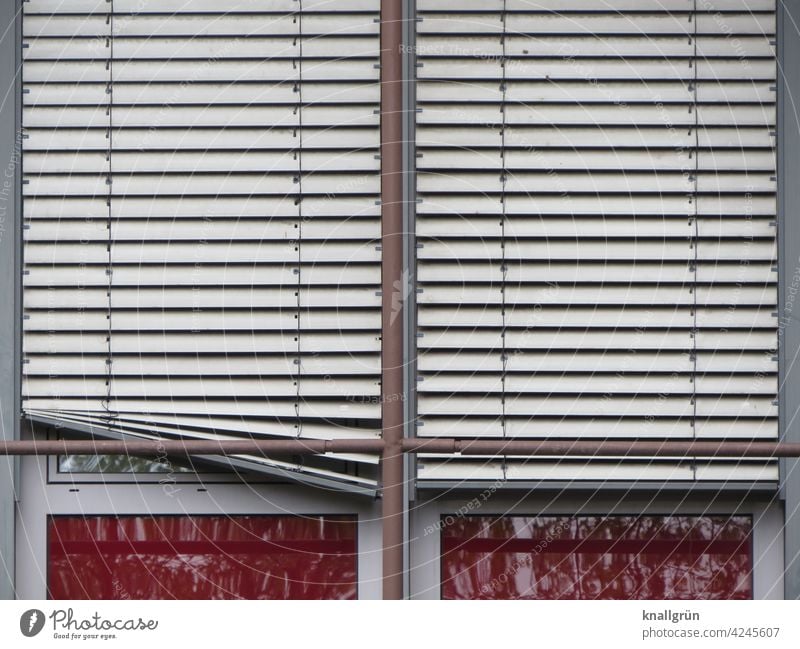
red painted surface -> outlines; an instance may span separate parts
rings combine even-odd
[[[356,518],[343,516],[120,516],[91,516],[87,517],[51,517],[48,527],[48,592],[51,599],[353,599],[357,596],[356,548]]]
[[[449,599],[747,599],[752,597],[751,518],[744,516],[538,516],[476,517],[445,517],[442,522],[442,598]]]

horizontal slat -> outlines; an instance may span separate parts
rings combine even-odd
[[[775,328],[778,323],[774,308],[741,307],[737,309],[717,308],[661,307],[628,306],[623,308],[598,305],[590,307],[573,307],[530,305],[512,305],[506,307],[505,320],[500,308],[492,309],[469,306],[421,309],[418,316],[418,325],[426,327],[485,327],[498,328],[504,325],[512,327],[560,327],[586,329],[601,328],[694,328]]]
[[[343,306],[365,308],[379,308],[380,300],[374,287],[303,288],[293,291],[282,288],[243,288],[225,287],[221,289],[204,287],[178,288],[133,288],[112,287],[110,298],[104,288],[76,288],[52,289],[27,288],[23,302],[26,309],[104,308],[109,306],[113,309],[139,309],[156,308],[179,309],[274,308],[289,308],[298,306],[315,308]]]
[[[633,395],[632,399],[636,402],[641,395],[643,403],[648,403],[652,414],[664,415],[659,406],[653,407],[651,396],[668,395],[690,397],[695,394],[716,397],[728,395],[767,395],[769,402],[777,389],[777,373],[768,376],[752,375],[705,375],[677,374],[666,377],[659,375],[625,374],[569,375],[561,376],[508,374],[504,376],[493,374],[458,375],[433,373],[425,375],[417,388],[418,394],[435,395],[445,393],[454,396],[465,393],[484,394],[540,394],[548,398],[564,394],[580,395],[580,401],[587,395],[603,395],[604,400],[614,395]],[[421,405],[425,413],[440,414],[435,400]],[[571,415],[582,414],[566,407],[560,414]],[[630,413],[626,409],[622,414],[637,414],[634,407]],[[526,414],[507,409],[508,414]],[[600,407],[595,414],[607,414]]]
[[[546,352],[516,349],[519,353],[508,354],[504,369],[509,372],[573,372],[584,373],[625,371],[632,372],[692,373],[697,372],[741,372],[750,374],[757,372],[775,372],[777,367],[773,354],[768,351],[708,351],[698,350],[694,358],[688,352],[660,351],[642,351],[635,353],[620,351],[609,351],[603,352],[589,351],[578,354],[558,351]],[[420,372],[502,372],[503,362],[500,354],[467,350],[459,353],[450,351],[426,352],[419,355],[418,365]]]
[[[690,247],[690,242],[647,240],[622,240],[618,241],[588,240],[516,240],[506,241],[505,258],[509,260],[538,258],[558,260],[591,260],[595,261],[636,260],[646,261],[654,259],[676,261],[685,261],[696,259],[705,261],[718,260],[737,261],[745,258],[755,261],[768,261],[776,258],[775,241],[700,240],[695,247]],[[468,240],[464,241],[427,241],[418,252],[419,259],[496,259],[495,249],[486,242]]]
[[[696,4],[693,0],[603,0],[599,2],[591,0],[459,0],[454,3],[441,0],[418,0],[418,12],[447,12],[457,10],[467,12],[507,11],[512,12],[552,12],[565,13],[589,10],[603,12],[691,12],[695,10],[701,12],[730,11],[775,11],[775,0],[713,0]]]
[[[449,170],[467,169],[472,170],[506,169],[510,175],[540,170],[551,170],[560,175],[564,171],[580,170],[617,171],[633,172],[642,171],[664,172],[679,171],[692,172],[697,168],[700,172],[725,171],[751,172],[758,171],[774,171],[776,165],[774,151],[702,151],[696,154],[685,149],[649,151],[645,150],[579,151],[503,149],[499,147],[495,149],[484,148],[470,150],[435,147],[421,150],[416,167],[419,171],[446,175]]]
[[[113,21],[114,37],[141,37],[145,38],[179,36],[187,37],[222,36],[241,38],[253,36],[288,36],[300,33],[300,23],[288,12],[282,15],[272,15],[259,13],[256,7],[253,15],[231,13],[219,15],[177,14],[170,12],[166,15],[156,15],[139,12],[120,16]],[[23,37],[106,37],[110,32],[111,27],[104,14],[85,16],[57,15],[53,16],[30,14],[23,20]],[[375,13],[349,14],[343,13],[331,15],[310,13],[302,16],[302,35],[357,35],[378,33],[377,7]]]
[[[701,481],[705,480],[722,481],[777,481],[779,477],[778,463],[724,463],[718,465],[699,464],[687,461],[682,463],[665,461],[651,462],[614,460],[606,462],[595,460],[589,462],[554,460],[536,460],[525,462],[500,462],[496,460],[470,461],[446,459],[430,459],[426,457],[418,462],[419,471],[417,476],[419,480],[486,480],[487,482],[501,480],[526,480],[605,481]]]
[[[455,286],[427,285],[418,298],[419,304],[451,304],[455,305],[484,304],[488,306],[504,304],[573,305],[577,306],[594,304],[606,306],[619,305],[683,305],[712,306],[725,305],[734,308],[745,305],[766,306],[777,304],[777,289],[776,285],[763,287],[755,286],[708,287],[704,286],[621,286],[617,287],[601,286],[576,287],[566,286],[519,286],[511,284],[503,287],[479,285]]]
[[[720,148],[729,148],[739,150],[754,148],[770,148],[774,146],[774,134],[766,125],[744,128],[696,128],[692,125],[680,130],[657,126],[634,125],[630,127],[613,127],[592,125],[587,127],[529,126],[522,124],[515,126],[488,126],[480,125],[421,125],[417,127],[417,146],[423,149],[446,147],[461,149],[506,147],[507,153],[516,148],[543,150],[549,148],[571,151],[586,149],[642,149],[667,148],[673,153],[677,150],[696,147],[717,149],[714,153],[721,153]],[[701,151],[701,155],[708,156],[711,152]]]
[[[500,416],[505,412],[508,416],[591,417],[613,416],[654,417],[724,417],[728,418],[749,417],[777,417],[777,406],[772,405],[772,398],[768,396],[751,396],[744,399],[734,396],[726,398],[697,396],[694,400],[691,395],[669,396],[662,394],[640,394],[631,396],[583,394],[571,397],[554,395],[513,395],[507,391],[504,397],[499,394],[486,396],[469,394],[457,395],[420,394],[418,398],[420,414],[424,417],[431,415],[458,416]]]
[[[269,195],[285,195],[302,193],[340,195],[344,194],[363,195],[379,195],[379,178],[376,174],[364,175],[342,173],[304,176],[302,188],[298,187],[294,175],[283,172],[264,174],[248,174],[240,173],[222,174],[213,172],[208,174],[179,173],[166,175],[156,174],[144,174],[128,175],[116,172],[112,175],[110,188],[106,175],[31,175],[23,189],[23,195],[62,196],[92,196],[101,195],[124,196],[131,195],[138,196],[166,195],[170,196]]]
[[[542,35],[534,37],[524,36],[513,33],[506,34],[503,44],[495,35],[474,34],[459,36],[423,33],[418,35],[414,50],[420,59],[444,57],[501,57],[505,55],[511,57],[567,57],[576,59],[575,67],[582,65],[580,58],[615,57],[649,57],[700,58],[717,57],[745,59],[751,57],[775,57],[775,46],[763,35],[739,36],[735,45],[728,40],[715,37],[686,37],[650,35],[642,36],[632,35],[624,37],[605,36],[601,37],[581,33],[559,36]]]
[[[89,311],[74,309],[34,311],[25,314],[23,325],[25,331],[200,331],[278,331],[293,332],[297,330],[306,331],[332,331],[347,330],[380,331],[380,312],[376,309],[365,310],[341,306],[335,309],[305,309],[298,312],[291,310],[274,310],[252,308],[233,310],[206,309],[201,311],[185,310],[143,310],[112,311],[109,320],[107,310]]]
[[[117,152],[112,153],[111,166],[115,173],[151,173],[166,172],[170,173],[223,172],[298,172],[301,168],[304,172],[379,172],[379,163],[373,151],[349,152],[303,152],[301,160],[294,151],[271,152],[202,152],[157,152],[159,153]],[[91,153],[26,153],[23,162],[23,172],[27,174],[52,173],[108,173],[109,161],[106,154],[100,151]]]
[[[375,244],[370,242],[348,243],[336,241],[321,242],[317,241],[304,242],[298,247],[292,242],[267,241],[259,243],[202,242],[198,241],[193,243],[185,242],[160,243],[144,242],[112,242],[110,254],[105,244],[99,243],[82,244],[78,243],[54,244],[31,242],[26,245],[26,262],[34,264],[73,263],[131,263],[146,264],[214,262],[227,262],[246,263],[255,262],[292,263],[298,261],[306,263],[338,262],[343,264],[380,261],[380,253]]]
[[[694,21],[688,21],[686,15],[658,13],[640,15],[633,19],[628,15],[617,13],[596,14],[564,12],[562,7],[557,13],[534,14],[510,13],[504,22],[499,11],[495,13],[432,13],[424,16],[417,29],[420,34],[450,34],[457,33],[480,34],[562,34],[567,35],[614,34],[657,35],[663,34],[686,35],[761,35],[774,34],[776,27],[775,14],[733,13],[725,16],[725,21],[719,21],[713,13],[699,13]],[[692,13],[691,7],[683,13]]]
[[[164,377],[170,376],[295,375],[299,372],[305,375],[325,376],[376,375],[380,374],[380,360],[377,354],[365,354],[359,355],[343,353],[326,355],[310,355],[302,357],[300,364],[296,364],[294,358],[281,355],[240,356],[200,358],[189,356],[117,356],[109,367],[104,356],[61,355],[52,357],[32,356],[24,366],[23,371],[25,375],[64,375],[68,376],[93,375],[135,376],[158,375]]]
[[[26,107],[23,111],[23,124],[25,128],[71,128],[122,128],[126,127],[156,129],[171,127],[215,127],[219,128],[248,127],[297,128],[300,124],[301,115],[303,125],[309,127],[332,126],[378,126],[379,118],[372,106],[333,106],[315,105],[303,107],[302,111],[294,111],[292,107],[276,105],[227,107],[202,105],[193,107],[164,105],[151,107],[138,107],[116,106],[109,116],[105,107]]]
[[[160,414],[192,414],[216,416],[269,417],[297,417],[297,411],[294,403],[290,401],[267,400],[251,401],[242,399],[214,401],[208,400],[155,400],[113,399],[106,401],[102,399],[29,399],[23,402],[23,407],[36,410],[51,410],[57,408],[87,413],[105,414],[109,411],[122,413],[123,416],[137,413]],[[306,418],[349,418],[372,419],[379,417],[380,404],[341,400],[332,402],[318,401],[302,401],[298,404],[299,416]]]
[[[301,69],[291,60],[243,61],[230,61],[226,60],[208,61],[198,66],[196,62],[176,60],[169,60],[156,63],[145,61],[116,62],[111,68],[103,61],[65,61],[55,62],[30,60],[23,67],[23,82],[69,82],[73,81],[92,82],[139,82],[156,83],[173,82],[178,87],[188,79],[199,81],[221,81],[233,83],[272,81],[281,82],[305,80],[319,81],[331,78],[344,80],[373,81],[378,80],[378,71],[371,60],[312,60],[305,63]]]
[[[507,353],[514,353],[518,350],[557,350],[561,349],[588,350],[606,349],[611,350],[730,350],[753,349],[774,350],[777,344],[777,333],[771,330],[761,331],[708,331],[700,330],[694,334],[690,331],[639,330],[633,333],[619,330],[603,331],[586,330],[582,331],[555,330],[538,327],[517,329],[513,328],[502,329],[424,329],[417,343],[419,350],[468,349],[505,349]],[[534,381],[538,378],[533,376],[520,379]],[[542,385],[546,387],[552,378],[548,377]],[[427,382],[422,389],[431,389],[431,385]],[[606,379],[599,379],[600,384]]]
[[[378,129],[329,127],[325,129],[304,127],[296,135],[293,129],[274,128],[230,129],[174,128],[170,129],[122,129],[113,131],[114,154],[115,160],[125,151],[154,151],[223,150],[255,152],[264,151],[284,151],[302,149],[305,157],[306,149],[358,150],[363,149],[377,150],[379,143]],[[108,142],[105,129],[91,129],[85,130],[56,127],[48,129],[29,129],[22,148],[26,151],[108,151]]]
[[[330,58],[332,50],[336,52],[338,58],[352,58],[379,57],[378,34],[341,37],[335,34],[330,37],[315,35],[239,38],[233,48],[229,39],[187,36],[175,38],[154,37],[145,39],[141,38],[120,37],[115,23],[113,50],[109,41],[101,37],[80,39],[59,37],[49,38],[29,38],[23,53],[23,61],[50,59],[75,60],[110,59],[121,61],[134,59],[163,60],[198,59],[207,60],[285,58]]]
[[[113,8],[115,13],[147,14],[152,13],[237,13],[270,12],[295,13],[299,11],[297,0],[260,0],[257,6],[250,0],[150,0],[146,3],[139,0],[115,0]],[[68,13],[105,14],[111,12],[107,0],[30,0],[26,4],[24,10],[26,14],[51,14]],[[379,6],[377,0],[303,0],[302,12],[326,12],[377,11]]]
[[[158,196],[148,197],[128,197],[123,201],[113,201],[108,205],[105,197],[92,198],[55,196],[43,197],[28,197],[24,199],[24,212],[27,219],[89,218],[100,219],[131,219],[186,218],[205,219],[216,217],[255,218],[286,217],[296,218],[300,215],[311,218],[316,216],[335,217],[353,217],[380,216],[380,207],[375,202],[344,194],[314,197],[304,196],[300,207],[296,204],[294,195],[279,197],[247,196],[169,197]]]
[[[517,216],[507,217],[502,221],[496,217],[466,215],[462,217],[433,216],[427,217],[418,224],[417,235],[422,238],[449,239],[463,237],[478,236],[486,240],[485,244],[490,245],[489,239],[503,236],[507,239],[526,238],[622,238],[685,238],[689,237],[708,238],[732,238],[741,237],[773,238],[776,233],[775,220],[768,218],[750,218],[742,217],[720,218],[699,218],[695,220],[693,216],[668,218],[626,217],[545,217]]]
[[[601,125],[659,126],[669,125],[683,128],[698,125],[703,127],[716,126],[755,126],[774,125],[776,119],[774,106],[729,105],[700,105],[694,110],[689,110],[691,105],[668,104],[658,105],[587,105],[566,104],[560,105],[508,105],[505,110],[505,120],[496,106],[486,105],[463,105],[457,112],[448,104],[426,104],[417,115],[417,124],[477,124],[498,126],[502,124],[547,126],[555,124],[596,126]]]
[[[113,287],[159,287],[241,286],[251,287],[274,286],[284,286],[288,291],[297,286],[322,286],[373,285],[377,288],[380,284],[380,265],[376,263],[340,266],[310,264],[256,265],[204,264],[200,257],[194,265],[118,265],[112,267]],[[105,263],[92,266],[60,266],[54,274],[52,266],[29,266],[23,279],[25,287],[109,286],[109,277]]]
[[[535,77],[530,79],[517,79],[489,81],[471,79],[467,82],[427,80],[418,85],[417,99],[423,110],[427,104],[448,104],[452,109],[463,104],[468,105],[475,102],[513,105],[519,103],[526,105],[541,103],[554,103],[565,104],[576,102],[590,106],[613,104],[628,110],[638,105],[657,104],[717,104],[732,105],[754,103],[772,104],[776,98],[775,82],[754,80],[750,82],[707,80],[698,81],[694,86],[686,81],[667,81],[634,78],[623,82],[604,80],[601,84],[580,77],[555,83]]]
[[[424,261],[417,266],[417,278],[422,285],[441,283],[463,283],[467,282],[496,284],[504,281],[511,286],[525,282],[579,284],[621,283],[635,285],[709,283],[726,283],[765,285],[777,282],[776,271],[769,260],[759,263],[742,260],[735,262],[718,262],[714,260],[699,263],[693,268],[689,261],[685,263],[662,263],[656,260],[633,263],[604,261],[596,264],[584,263],[533,262],[524,260],[515,262],[505,260],[506,272],[502,271],[503,262],[501,255],[497,260],[484,262],[460,261]]]
[[[476,79],[545,80],[553,81],[595,79],[600,84],[607,80],[629,79],[636,81],[650,79],[659,80],[663,79],[692,81],[696,78],[703,80],[774,80],[776,73],[776,61],[756,59],[732,60],[713,59],[687,60],[671,58],[651,59],[585,59],[578,64],[570,59],[542,59],[512,58],[505,61],[482,58],[450,58],[439,57],[425,59],[418,71],[419,80],[435,79],[470,80]],[[126,79],[130,71],[120,70],[120,79]],[[358,78],[350,66],[346,72]],[[252,69],[246,66],[244,74],[248,74]],[[115,65],[114,72],[116,79],[117,69]],[[315,78],[312,71],[310,78]]]
[[[295,219],[253,220],[216,219],[208,218],[201,220],[188,219],[116,220],[85,219],[81,221],[36,219],[29,224],[25,231],[25,240],[30,241],[55,241],[63,243],[76,242],[87,244],[91,241],[107,242],[110,237],[114,242],[128,241],[150,242],[161,241],[199,241],[201,246],[210,241],[226,241],[233,245],[249,241],[294,241],[301,237],[303,241],[310,240],[375,240],[380,238],[380,222],[375,219],[342,219],[314,217],[299,217]]]
[[[209,398],[295,398],[298,394],[302,398],[329,398],[333,397],[376,398],[380,395],[380,383],[374,379],[335,376],[330,378],[304,377],[297,381],[292,378],[261,378],[257,380],[250,378],[200,377],[171,377],[167,379],[153,377],[115,378],[107,384],[105,378],[68,377],[48,378],[27,377],[23,385],[23,398],[58,398],[84,395],[104,397],[109,395],[113,398],[177,398],[196,397],[199,393]]]
[[[722,191],[744,193],[746,187],[752,192],[776,192],[776,182],[772,174],[753,172],[738,174],[717,174],[710,172],[698,172],[696,182],[687,174],[673,172],[655,173],[640,172],[592,174],[566,171],[553,175],[549,173],[509,170],[506,176],[505,191],[511,193],[670,193],[717,192]],[[471,171],[458,174],[438,173],[420,173],[417,180],[417,188],[420,193],[498,193],[504,190],[500,173]]]
[[[380,352],[380,341],[379,337],[353,333],[309,333],[290,335],[274,333],[213,333],[206,332],[184,333],[115,333],[109,341],[106,335],[95,333],[28,333],[23,345],[25,354],[49,354],[72,353],[77,350],[87,354],[146,354],[197,354],[201,355],[224,354],[296,353],[299,349],[300,353],[362,352]]]
[[[778,432],[777,419],[740,419],[686,418],[680,419],[633,417],[612,418],[508,417],[505,421],[505,432],[500,417],[463,417],[426,417],[418,429],[418,435],[424,437],[500,437],[506,435],[510,437],[561,438],[604,438],[659,439],[667,438],[684,439],[702,438],[759,439],[776,439]]]
[[[456,196],[443,194],[421,196],[417,206],[417,214],[424,216],[431,214],[484,214],[509,215],[555,214],[573,215],[584,214],[603,215],[634,214],[642,216],[651,215],[658,216],[667,215],[734,216],[776,215],[776,201],[774,196],[755,195],[725,196],[700,195],[696,197],[667,194],[660,196],[652,196],[635,194],[623,195],[604,195],[598,192],[594,196],[582,195],[537,195],[534,200],[522,194],[506,196],[502,203],[499,196],[482,196],[478,194]]]
[[[77,81],[73,82],[51,82],[26,82],[23,98],[24,105],[32,107],[61,106],[140,106],[148,105],[166,107],[206,105],[211,106],[229,105],[233,106],[284,105],[293,111],[300,100],[300,92],[294,83],[257,82],[238,84],[234,82],[219,83],[209,82],[195,82],[190,85],[158,82],[115,83],[113,94],[108,92],[107,83]],[[372,82],[346,81],[331,80],[327,83],[301,82],[303,110],[310,105],[370,104],[377,106],[379,102],[379,84]]]

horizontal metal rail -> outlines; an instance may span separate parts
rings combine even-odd
[[[506,456],[609,457],[676,457],[763,458],[800,457],[800,442],[742,441],[691,441],[523,440],[493,439],[416,438],[401,440],[401,453],[458,454],[468,456]],[[382,439],[360,439],[306,440],[297,439],[187,440],[164,439],[144,440],[28,440],[0,442],[0,456],[15,455],[95,454],[108,455],[124,454],[146,456],[177,455],[274,455],[342,453],[380,453],[386,448]]]

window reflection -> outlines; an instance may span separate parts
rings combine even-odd
[[[751,518],[746,516],[511,516],[507,517],[448,517],[442,520],[442,596],[446,599],[747,599],[752,597],[751,576]]]
[[[344,516],[121,516],[91,516],[87,517],[50,517],[49,524],[48,592],[51,599],[352,599],[357,595],[356,555],[356,518]]]
[[[126,455],[63,455],[58,457],[58,472],[63,473],[104,473],[108,474],[131,473],[190,473],[194,470],[171,459],[157,460]]]

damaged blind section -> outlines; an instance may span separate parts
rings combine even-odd
[[[264,2],[191,0],[33,0],[24,3],[24,412],[33,419],[121,436],[191,439],[263,438],[376,438],[380,428],[380,403],[379,0],[269,0]],[[236,465],[367,492],[375,489],[376,456],[358,454],[304,458],[234,457]]]

